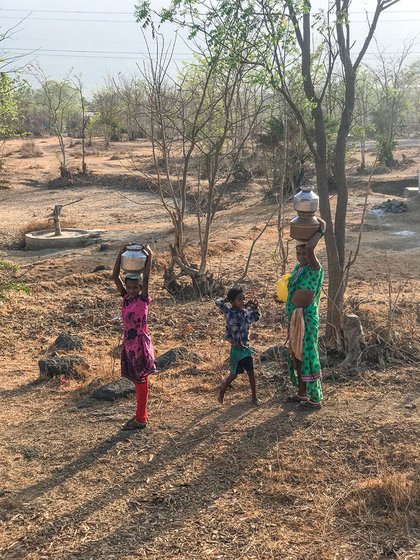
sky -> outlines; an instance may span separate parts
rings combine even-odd
[[[148,52],[140,25],[136,23],[133,15],[135,2],[131,0],[74,0],[70,3],[66,0],[0,0],[0,32],[17,25],[12,37],[1,44],[2,49],[14,54],[32,53],[25,60],[37,62],[48,77],[60,80],[71,70],[76,74],[81,74],[87,88],[92,90],[108,75],[133,74],[138,72],[137,64],[143,64]],[[401,1],[383,14],[377,29],[376,36],[380,50],[393,54],[399,52],[405,40],[416,39],[410,59],[420,58],[420,37],[417,37],[420,27],[420,1],[400,0]],[[377,0],[353,0],[351,6],[352,33],[357,45],[361,43],[366,31],[366,11],[373,13]],[[182,38],[177,38],[174,54],[175,65],[190,56],[188,47]],[[168,43],[175,38],[175,29],[168,23],[165,27],[165,39]],[[377,47],[372,43],[365,61],[374,64]],[[326,8],[329,0],[313,0],[313,8]],[[168,5],[169,0],[151,0],[155,9]],[[28,73],[25,78],[32,80]]]

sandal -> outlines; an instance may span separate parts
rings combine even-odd
[[[146,428],[147,424],[148,423],[141,423],[136,420],[134,416],[133,418],[126,422],[122,428],[122,430],[126,431],[127,430],[134,430],[138,429],[140,430]]]
[[[300,403],[299,408],[302,409],[308,410],[309,409],[320,409],[322,406],[321,402],[316,402],[309,400],[307,400]]]
[[[308,397],[302,397],[296,394],[295,395],[291,395],[286,398],[286,402],[289,403],[301,403],[306,402],[309,400]]]

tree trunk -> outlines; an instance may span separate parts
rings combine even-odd
[[[365,140],[362,140],[360,144],[360,171],[363,172],[366,170],[366,144]]]
[[[320,211],[322,218],[326,221],[327,229],[325,237],[328,265],[328,293],[327,314],[326,339],[329,343],[336,342],[339,348],[342,348],[341,331],[341,317],[343,305],[344,291],[343,273],[340,265],[333,227],[328,188],[328,171],[326,159],[316,161],[317,184],[320,201]]]
[[[335,220],[335,234],[340,266],[344,270],[345,262],[346,234],[346,223],[348,200],[348,193],[346,173],[346,156],[347,142],[354,110],[355,100],[355,73],[350,62],[346,66],[345,102],[342,113],[335,147],[334,170],[334,178],[337,190],[337,202]]]
[[[354,314],[348,314],[343,317],[342,326],[344,341],[344,347],[346,354],[346,358],[341,364],[342,367],[357,368],[363,349],[365,346],[365,340],[362,325],[359,317]]]

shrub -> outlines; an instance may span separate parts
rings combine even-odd
[[[44,154],[43,153],[37,146],[34,140],[27,140],[22,146],[20,150],[21,158],[33,158],[40,157]]]
[[[6,260],[0,259],[0,302],[6,299],[9,292],[21,292],[29,294],[30,292],[28,286],[24,283],[15,281],[12,276],[20,269],[17,265]]]

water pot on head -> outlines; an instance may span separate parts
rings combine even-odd
[[[319,198],[313,191],[311,186],[303,186],[299,192],[295,195],[293,204],[294,208],[297,212],[298,216],[291,220],[290,225],[290,235],[293,239],[304,242],[308,241],[319,229],[319,223],[315,215],[318,209],[319,203]]]
[[[143,245],[131,244],[133,245],[128,246],[126,250],[121,257],[121,267],[125,273],[132,274],[140,274],[143,270],[145,266],[147,258],[146,254],[143,250]]]

